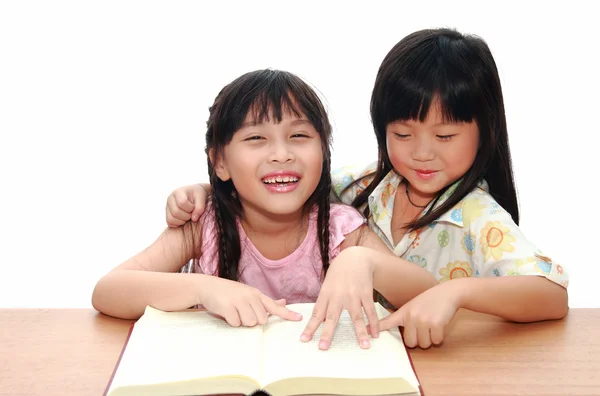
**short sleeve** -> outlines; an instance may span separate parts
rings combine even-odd
[[[330,212],[330,222],[329,226],[330,232],[330,248],[329,257],[331,261],[340,253],[340,246],[345,239],[346,236],[366,223],[365,219],[355,208],[342,204],[332,204]]]
[[[374,173],[377,165],[376,163],[371,163],[365,166],[363,165],[346,166],[332,170],[332,184],[333,192],[340,198],[342,202],[349,205],[355,198],[359,194],[367,187],[372,179],[371,177],[364,177]],[[363,177],[365,178],[353,185],[353,183]]]
[[[473,260],[479,276],[487,277],[493,276],[535,275],[544,277],[566,288],[568,287],[568,273],[561,264],[556,263],[546,256],[532,243],[525,236],[512,219],[509,213],[505,210],[487,193],[479,193],[470,197],[463,203],[463,220],[464,226],[470,234],[470,238],[474,242]]]

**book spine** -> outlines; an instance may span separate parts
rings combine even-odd
[[[414,366],[414,364],[409,350],[403,340],[403,344],[408,356],[411,367],[416,377],[419,384],[419,392],[421,396],[425,396],[421,382],[418,376],[418,374]],[[399,326],[398,330],[402,333],[401,328]]]
[[[125,350],[130,339],[135,323],[136,322],[132,322],[124,344],[122,348],[118,359],[115,365],[112,373],[105,390],[103,394],[103,396],[107,396],[111,385],[122,358]]]

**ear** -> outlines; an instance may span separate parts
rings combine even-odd
[[[219,154],[215,153],[214,149],[210,149],[209,154],[209,158],[212,165],[217,175],[221,180],[225,182],[231,178],[222,155],[224,154],[220,153]]]

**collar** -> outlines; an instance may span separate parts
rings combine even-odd
[[[403,177],[399,175],[392,169],[375,188],[368,198],[368,203],[372,214],[376,207],[381,206],[382,202],[386,206],[388,199],[393,198],[397,190],[399,185],[402,181]],[[447,222],[461,227],[463,226],[462,207],[466,197],[465,197],[453,208],[442,214],[435,222]],[[432,210],[434,210],[443,205],[456,189],[461,181],[459,180],[450,186],[436,202]],[[489,193],[489,184],[483,179],[476,186]],[[433,201],[423,210],[423,214],[429,211],[434,201]]]

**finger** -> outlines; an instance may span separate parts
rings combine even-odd
[[[429,326],[424,326],[422,325],[417,328],[417,334],[418,342],[419,346],[423,349],[428,349],[431,345],[431,339],[430,330]]]
[[[274,300],[274,302],[276,305],[285,307],[286,305],[286,299],[280,299],[278,300]],[[269,316],[271,315],[270,312],[267,311],[267,315]]]
[[[225,313],[222,315],[223,317],[230,326],[235,327],[240,327],[241,323],[240,317],[238,311],[234,308],[236,307],[232,307],[228,309],[227,309]]]
[[[170,227],[179,227],[185,224],[187,222],[185,221],[175,218],[171,212],[168,212],[167,215],[167,225]]]
[[[186,222],[182,220],[177,218],[174,214],[174,212],[177,212],[176,205],[172,196],[170,196],[167,201],[166,210],[165,209],[166,219],[167,225],[170,227],[178,227],[184,224]]]
[[[442,343],[443,342],[444,334],[444,328],[441,326],[438,326],[431,328],[430,333],[431,336],[431,340],[433,344],[438,345]]]
[[[276,305],[281,306],[286,306],[286,299],[284,298],[282,299],[276,300],[274,301]]]
[[[367,332],[366,324],[364,318],[364,314],[361,306],[357,303],[352,305],[349,310],[349,314],[353,322],[357,339],[361,348],[368,349],[370,346],[370,341]]]
[[[320,300],[318,299],[313,309],[310,320],[308,322],[301,336],[301,341],[306,342],[312,339],[314,334],[325,319],[325,315],[327,307],[326,303],[323,303],[324,300]]]
[[[252,309],[257,320],[257,323],[261,325],[267,323],[268,319],[268,314],[266,310],[262,304],[259,300],[255,300],[257,301],[252,301],[251,306]]]
[[[332,340],[342,311],[342,306],[340,305],[329,304],[328,307],[322,332],[321,333],[319,344],[319,349],[324,350],[329,349]],[[364,325],[364,319],[363,321],[363,327]]]
[[[202,196],[201,192],[202,193],[206,193],[202,187],[200,191],[194,190],[192,197],[188,198],[188,199],[193,206],[192,210],[189,211],[193,213],[191,218],[194,222],[198,220],[204,211],[206,204],[207,196]]]
[[[273,300],[263,294],[261,297],[261,302],[264,307],[269,314],[280,317],[286,320],[298,321],[302,319],[302,315],[299,313],[290,310],[284,306],[276,304]]]
[[[404,326],[403,338],[405,345],[409,348],[413,348],[417,346],[418,344],[417,328],[411,325],[407,326]]]
[[[391,314],[380,320],[379,321],[379,332],[383,331],[388,330],[395,327],[400,327],[405,325],[402,311],[399,310]]]
[[[361,300],[362,302],[363,308],[368,320],[369,335],[376,339],[379,335],[379,319],[376,311],[374,302],[370,294]]]
[[[184,193],[175,192],[174,195],[175,202],[178,208],[183,211],[190,213],[194,210],[194,201],[190,200],[186,194]]]
[[[238,313],[241,320],[241,324],[246,327],[254,327],[257,323],[257,319],[254,311],[251,305],[246,302],[242,303],[237,306],[236,307]]]
[[[177,222],[182,222],[178,225],[180,225],[184,223],[190,219],[191,214],[183,210],[179,207],[175,197],[174,196],[170,196],[167,203],[167,220],[174,223]]]
[[[196,204],[192,214],[191,219],[193,222],[197,222],[203,213],[205,208],[204,209],[204,205],[198,204]]]

